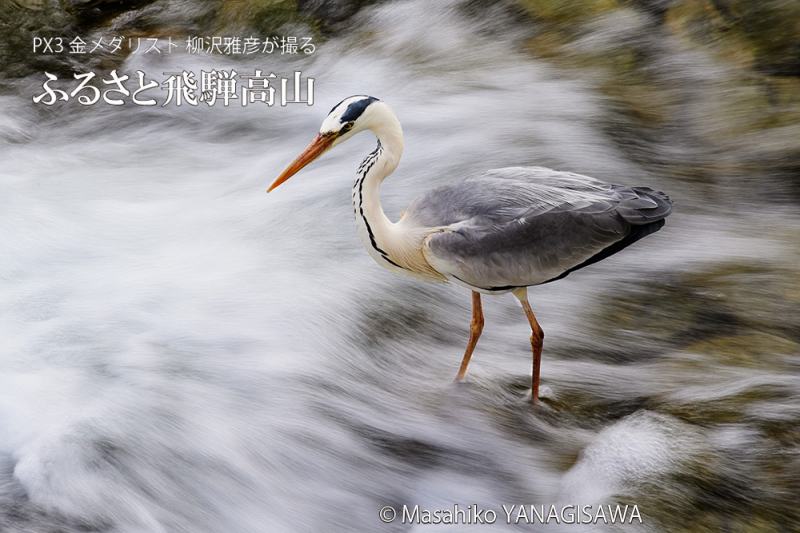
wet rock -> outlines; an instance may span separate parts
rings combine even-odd
[[[375,3],[376,0],[298,0],[297,4],[297,8],[300,13],[318,20],[325,26],[329,27],[342,22],[353,16],[363,7],[369,4]]]
[[[612,332],[621,350],[641,352],[643,344],[658,352],[679,349],[704,354],[727,364],[744,365],[783,365],[784,355],[796,353],[800,347],[800,299],[796,289],[800,280],[800,271],[775,266],[731,263],[716,266],[703,271],[669,276],[663,281],[653,281],[628,290],[618,296],[613,306],[603,310],[593,326],[599,338]]]
[[[9,0],[1,0],[0,5],[0,75],[7,77],[21,77],[45,68],[56,71],[67,69],[67,61],[61,56],[47,56],[37,55],[32,52],[32,38],[38,35],[57,35],[70,28],[73,22],[72,15],[59,5],[33,3],[25,1],[10,2]]]
[[[571,23],[593,18],[600,14],[613,10],[621,6],[620,2],[613,0],[520,0],[522,5],[531,15],[534,19],[554,24]]]
[[[718,48],[721,53],[741,62],[749,63],[762,73],[778,76],[800,76],[800,28],[797,23],[800,18],[800,4],[790,0],[770,0],[755,2],[744,0],[709,0],[701,2],[680,1],[673,4],[666,14],[666,23],[677,33],[688,37],[697,42]]]
[[[797,463],[791,459],[792,453],[769,438],[738,425],[724,425],[705,432],[708,442],[705,450],[659,483],[652,485],[635,497],[635,501],[650,513],[650,518],[673,531],[718,531],[722,530],[753,532],[791,531],[782,526],[799,522],[795,501],[797,493]],[[692,516],[691,523],[676,527],[675,516]]]
[[[800,165],[800,141],[790,129],[800,120],[800,80],[797,73],[800,55],[800,4],[786,0],[755,2],[733,0],[701,1],[667,0],[560,2],[545,0],[519,0],[530,16],[536,33],[526,44],[531,53],[572,71],[607,97],[607,112],[600,123],[611,141],[629,158],[658,175],[695,183],[718,184],[731,190],[746,180],[758,180],[761,190],[776,201],[794,202],[799,192],[794,177]],[[736,191],[741,198],[753,193],[745,186]]]
[[[300,20],[296,2],[289,0],[239,0],[231,2],[220,2],[211,25],[212,33],[228,33],[248,30],[261,32],[268,35],[278,32],[283,25]]]
[[[68,6],[68,10],[74,15],[76,25],[80,28],[90,28],[121,13],[137,9],[145,5],[153,2],[155,0],[70,0],[64,3]]]

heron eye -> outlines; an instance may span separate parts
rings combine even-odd
[[[340,135],[346,133],[351,130],[355,122],[351,121],[344,124],[340,131]]]

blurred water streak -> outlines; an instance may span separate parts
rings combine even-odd
[[[714,154],[686,134],[706,125],[701,107],[725,89],[725,68],[706,57],[674,50],[664,84],[682,86],[691,103],[672,131],[637,148],[623,145],[608,130],[627,126],[602,94],[591,70],[567,73],[518,50],[523,34],[513,24],[463,15],[460,4],[411,1],[378,6],[360,14],[350,31],[321,45],[314,57],[281,61],[281,71],[300,69],[318,79],[318,105],[280,108],[67,107],[45,111],[26,102],[39,78],[20,81],[18,95],[2,95],[2,192],[0,257],[0,529],[11,531],[237,531],[395,531],[377,520],[380,506],[419,503],[431,508],[453,505],[640,503],[647,530],[663,528],[665,513],[698,513],[699,501],[724,514],[723,505],[760,505],[759,521],[780,517],[800,464],[795,436],[777,448],[770,421],[794,424],[800,419],[798,359],[791,347],[779,364],[743,366],[674,348],[654,335],[612,326],[602,336],[588,324],[595,309],[615,309],[620,292],[645,286],[657,281],[669,295],[671,277],[727,261],[787,265],[795,258],[796,220],[789,210],[745,196],[737,180],[707,183],[684,180],[666,164],[690,165]],[[547,334],[542,376],[552,404],[536,413],[523,400],[530,365],[526,321],[510,296],[487,299],[487,326],[465,386],[450,384],[466,340],[469,297],[463,290],[398,278],[373,264],[356,239],[349,199],[354,170],[375,141],[363,135],[330,154],[267,198],[263,188],[313,136],[328,107],[349,94],[373,94],[391,104],[403,123],[408,145],[398,172],[384,185],[384,201],[392,217],[424,189],[493,167],[540,164],[668,191],[678,206],[664,230],[622,254],[530,294]],[[123,70],[155,72],[230,66],[223,59],[176,54],[160,58],[129,57]],[[753,450],[786,456],[774,485],[764,484],[772,464],[753,459]],[[742,394],[755,398],[743,420],[724,417]],[[607,20],[582,46],[597,46],[613,28]],[[697,418],[696,405],[711,406],[708,420]],[[264,67],[262,63],[242,61],[237,68]],[[571,532],[609,528],[569,526]],[[499,523],[492,530],[519,530]]]

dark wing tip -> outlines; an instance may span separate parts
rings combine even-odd
[[[618,204],[617,211],[622,218],[629,223],[635,225],[640,225],[649,224],[666,218],[671,213],[672,209],[673,203],[669,196],[663,192],[654,190],[648,187],[632,187],[624,192],[633,193]]]

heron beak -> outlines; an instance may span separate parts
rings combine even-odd
[[[318,134],[310,144],[305,149],[274,181],[267,190],[268,193],[276,188],[317,158],[328,149],[331,147],[336,137],[335,135],[326,135]]]

